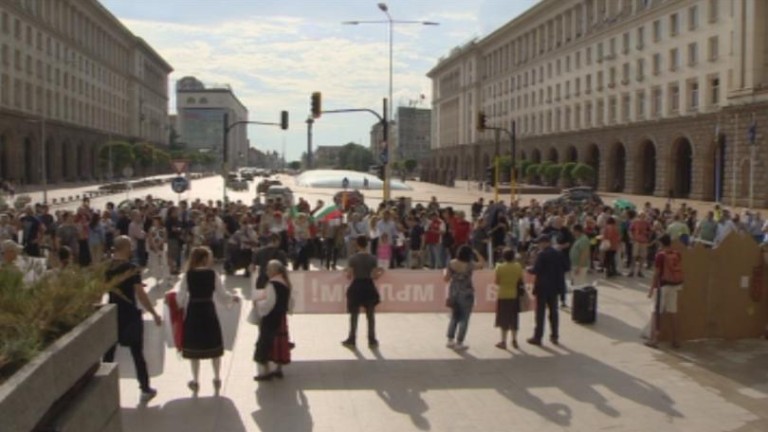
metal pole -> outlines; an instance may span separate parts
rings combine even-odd
[[[383,197],[384,201],[388,201],[390,198],[390,189],[391,185],[390,180],[392,173],[390,166],[391,149],[389,145],[389,130],[388,107],[388,100],[384,98],[383,105],[383,128],[382,135],[385,145],[387,161],[386,162],[382,161],[384,168],[384,175],[385,177],[383,187]]]
[[[753,112],[752,119],[752,123],[750,126],[750,158],[749,201],[749,208],[753,210],[754,198],[754,172],[755,168],[756,148],[756,131],[751,130],[754,126],[756,129],[755,122],[755,115]]]
[[[754,208],[754,176],[755,166],[756,150],[756,146],[753,142],[750,147],[750,178],[749,201],[749,208],[752,209]]]
[[[112,142],[112,138],[111,133],[109,134],[107,146],[108,144],[108,158],[109,180],[112,180],[114,177],[113,156]]]
[[[43,192],[43,203],[46,204],[48,203],[48,195],[47,174],[46,170],[47,166],[47,156],[46,135],[46,126],[45,117],[43,116],[41,120],[41,180]]]
[[[732,189],[731,206],[735,207],[736,203],[737,181],[737,170],[738,148],[738,139],[734,139],[734,145],[732,167]],[[739,135],[738,129],[739,125],[738,113],[736,113],[735,118],[735,136]]]
[[[500,170],[500,157],[497,155],[494,160],[494,168],[495,166],[494,173],[494,204],[498,204],[499,200],[499,192]]]
[[[511,163],[510,186],[510,192],[511,196],[510,207],[516,200],[516,122],[512,120],[511,127],[511,134],[510,138],[511,142]]]
[[[389,86],[388,93],[389,109],[385,107],[386,117],[384,130],[388,132],[389,122],[393,120],[393,34],[394,22],[389,12],[385,10],[389,24]],[[384,196],[385,201],[390,199],[391,195],[391,181],[394,174],[394,163],[397,159],[397,150],[389,143],[388,134],[385,140],[387,147],[388,162],[385,166],[385,173]]]
[[[227,188],[228,166],[228,162],[227,158],[228,154],[228,136],[229,130],[228,113],[225,113],[223,117],[223,131],[222,154],[222,168],[223,191],[223,204],[227,204]]]
[[[310,116],[306,121],[307,125],[307,168],[308,170],[312,169],[312,165],[313,161],[312,152],[313,128],[314,119]]]

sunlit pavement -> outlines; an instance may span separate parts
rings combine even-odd
[[[140,406],[138,389],[130,362],[120,371],[123,424],[126,431],[466,431],[581,431],[604,430],[629,431],[724,431],[754,432],[768,430],[768,342],[761,340],[734,342],[713,341],[688,343],[679,351],[654,351],[641,345],[640,330],[647,323],[651,306],[646,297],[647,281],[619,278],[609,282],[599,281],[599,315],[596,325],[583,326],[572,323],[567,310],[561,316],[561,346],[532,347],[523,341],[532,334],[533,314],[521,315],[521,350],[512,352],[493,347],[498,337],[491,314],[473,314],[467,339],[469,350],[460,354],[444,347],[448,315],[444,314],[381,314],[376,318],[381,346],[376,352],[364,345],[364,334],[359,335],[359,351],[351,351],[339,345],[347,330],[346,315],[295,315],[290,318],[290,333],[297,345],[284,379],[259,384],[252,380],[255,370],[252,355],[258,329],[244,321],[250,306],[221,310],[221,320],[231,341],[223,359],[223,386],[220,396],[214,396],[210,365],[202,364],[201,393],[194,399],[186,385],[191,376],[189,366],[173,349],[158,347],[160,331],[147,323],[149,342],[146,351],[158,396],[146,406]],[[441,201],[468,204],[477,199],[478,193],[415,183],[411,196],[422,201],[435,194]],[[220,178],[194,182],[190,198],[217,199],[222,195]],[[227,277],[226,288],[240,295],[249,282],[242,276]],[[167,186],[132,192],[132,197],[150,194],[176,198]],[[297,194],[311,200],[331,198],[332,190],[307,193],[299,189]],[[164,291],[147,280],[158,309]],[[229,193],[231,199],[251,200],[254,188],[248,193]],[[109,198],[101,197],[93,202],[101,207]],[[368,191],[371,198],[381,191]]]

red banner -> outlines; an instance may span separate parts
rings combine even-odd
[[[443,272],[435,270],[388,270],[375,283],[381,297],[381,303],[377,308],[377,312],[430,313],[446,311],[445,301],[448,290],[448,283],[443,280]],[[293,287],[293,294],[295,302],[294,313],[346,313],[346,291],[349,285],[344,272],[336,271],[310,271],[308,272],[291,272],[290,276]],[[491,270],[483,270],[474,272],[473,281],[475,292],[475,312],[492,312],[496,311],[497,288],[493,282],[495,273]]]

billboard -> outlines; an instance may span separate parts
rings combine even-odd
[[[221,148],[223,137],[223,117],[227,110],[219,109],[192,109],[186,108],[178,115],[181,119],[181,140],[187,144],[190,148],[203,149],[210,149]]]

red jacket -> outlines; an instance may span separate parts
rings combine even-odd
[[[454,245],[457,246],[468,244],[471,230],[471,225],[469,221],[456,219],[453,221],[452,228],[454,241]]]

